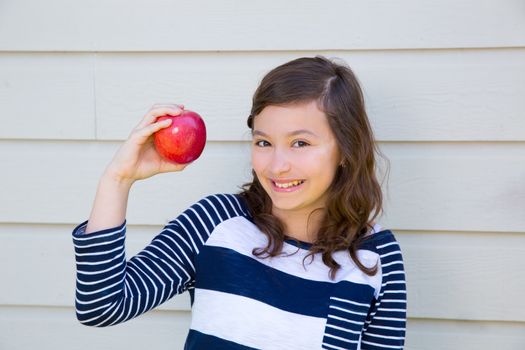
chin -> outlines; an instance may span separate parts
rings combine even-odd
[[[284,199],[280,198],[275,200],[272,197],[272,205],[275,209],[283,211],[288,211],[299,210],[307,208],[309,204],[303,202],[303,201],[291,199]]]

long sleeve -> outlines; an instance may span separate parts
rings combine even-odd
[[[361,342],[361,350],[370,350],[403,349],[405,340],[407,295],[403,258],[399,245],[392,234],[382,240],[375,246],[380,256],[382,279],[381,287],[378,298],[365,324]]]
[[[76,289],[76,312],[78,320],[84,325],[100,327],[110,326],[127,321],[154,308],[172,297],[193,287],[195,279],[195,258],[215,227],[226,219],[244,214],[235,195],[213,195],[205,198],[192,206],[166,225],[160,233],[140,252],[126,262],[125,252],[126,220],[119,226],[88,234],[84,234],[87,221],[77,226],[72,232],[75,251],[77,272]]]

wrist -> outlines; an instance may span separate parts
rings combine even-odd
[[[131,187],[133,184],[135,180],[125,177],[122,176],[108,168],[104,173],[101,178],[101,182],[113,184],[118,186],[119,187]]]

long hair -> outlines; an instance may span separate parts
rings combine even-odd
[[[306,257],[321,253],[323,262],[330,268],[330,278],[334,279],[340,265],[332,258],[332,253],[342,250],[348,251],[355,264],[365,273],[372,276],[377,272],[377,265],[370,268],[360,262],[357,255],[357,250],[372,226],[370,223],[382,212],[382,195],[381,188],[376,176],[375,153],[382,155],[376,145],[371,127],[365,109],[364,97],[359,82],[350,68],[344,63],[337,63],[322,56],[299,58],[279,66],[267,73],[254,93],[250,115],[247,121],[249,128],[253,130],[254,118],[266,107],[272,105],[287,105],[305,103],[316,101],[319,108],[325,113],[343,159],[328,190],[326,205],[320,227]],[[272,201],[257,178],[256,173],[252,170],[253,180],[243,185],[241,195],[246,201],[249,210],[255,224],[268,238],[267,247],[254,249],[253,254],[257,256],[272,257],[280,254],[285,240],[284,224],[272,214]]]

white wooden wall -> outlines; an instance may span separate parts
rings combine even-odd
[[[202,158],[182,173],[161,175],[137,184],[131,192],[128,216],[128,257],[148,243],[167,221],[205,194],[236,191],[250,172],[246,122],[254,89],[266,71],[293,58],[321,54],[344,59],[353,67],[365,89],[369,113],[381,147],[391,162],[390,178],[384,187],[387,196],[386,213],[380,223],[396,232],[404,253],[408,281],[409,315],[406,350],[494,349],[525,349],[525,176],[525,3],[521,0],[461,0],[423,1],[419,0],[261,1],[164,0],[132,1],[3,0],[0,9],[0,349],[182,349],[190,319],[189,300],[186,294],[131,322],[105,329],[87,328],[77,323],[74,312],[74,262],[71,229],[88,217],[99,177],[121,142],[153,102],[180,102],[205,116],[210,138]]]

